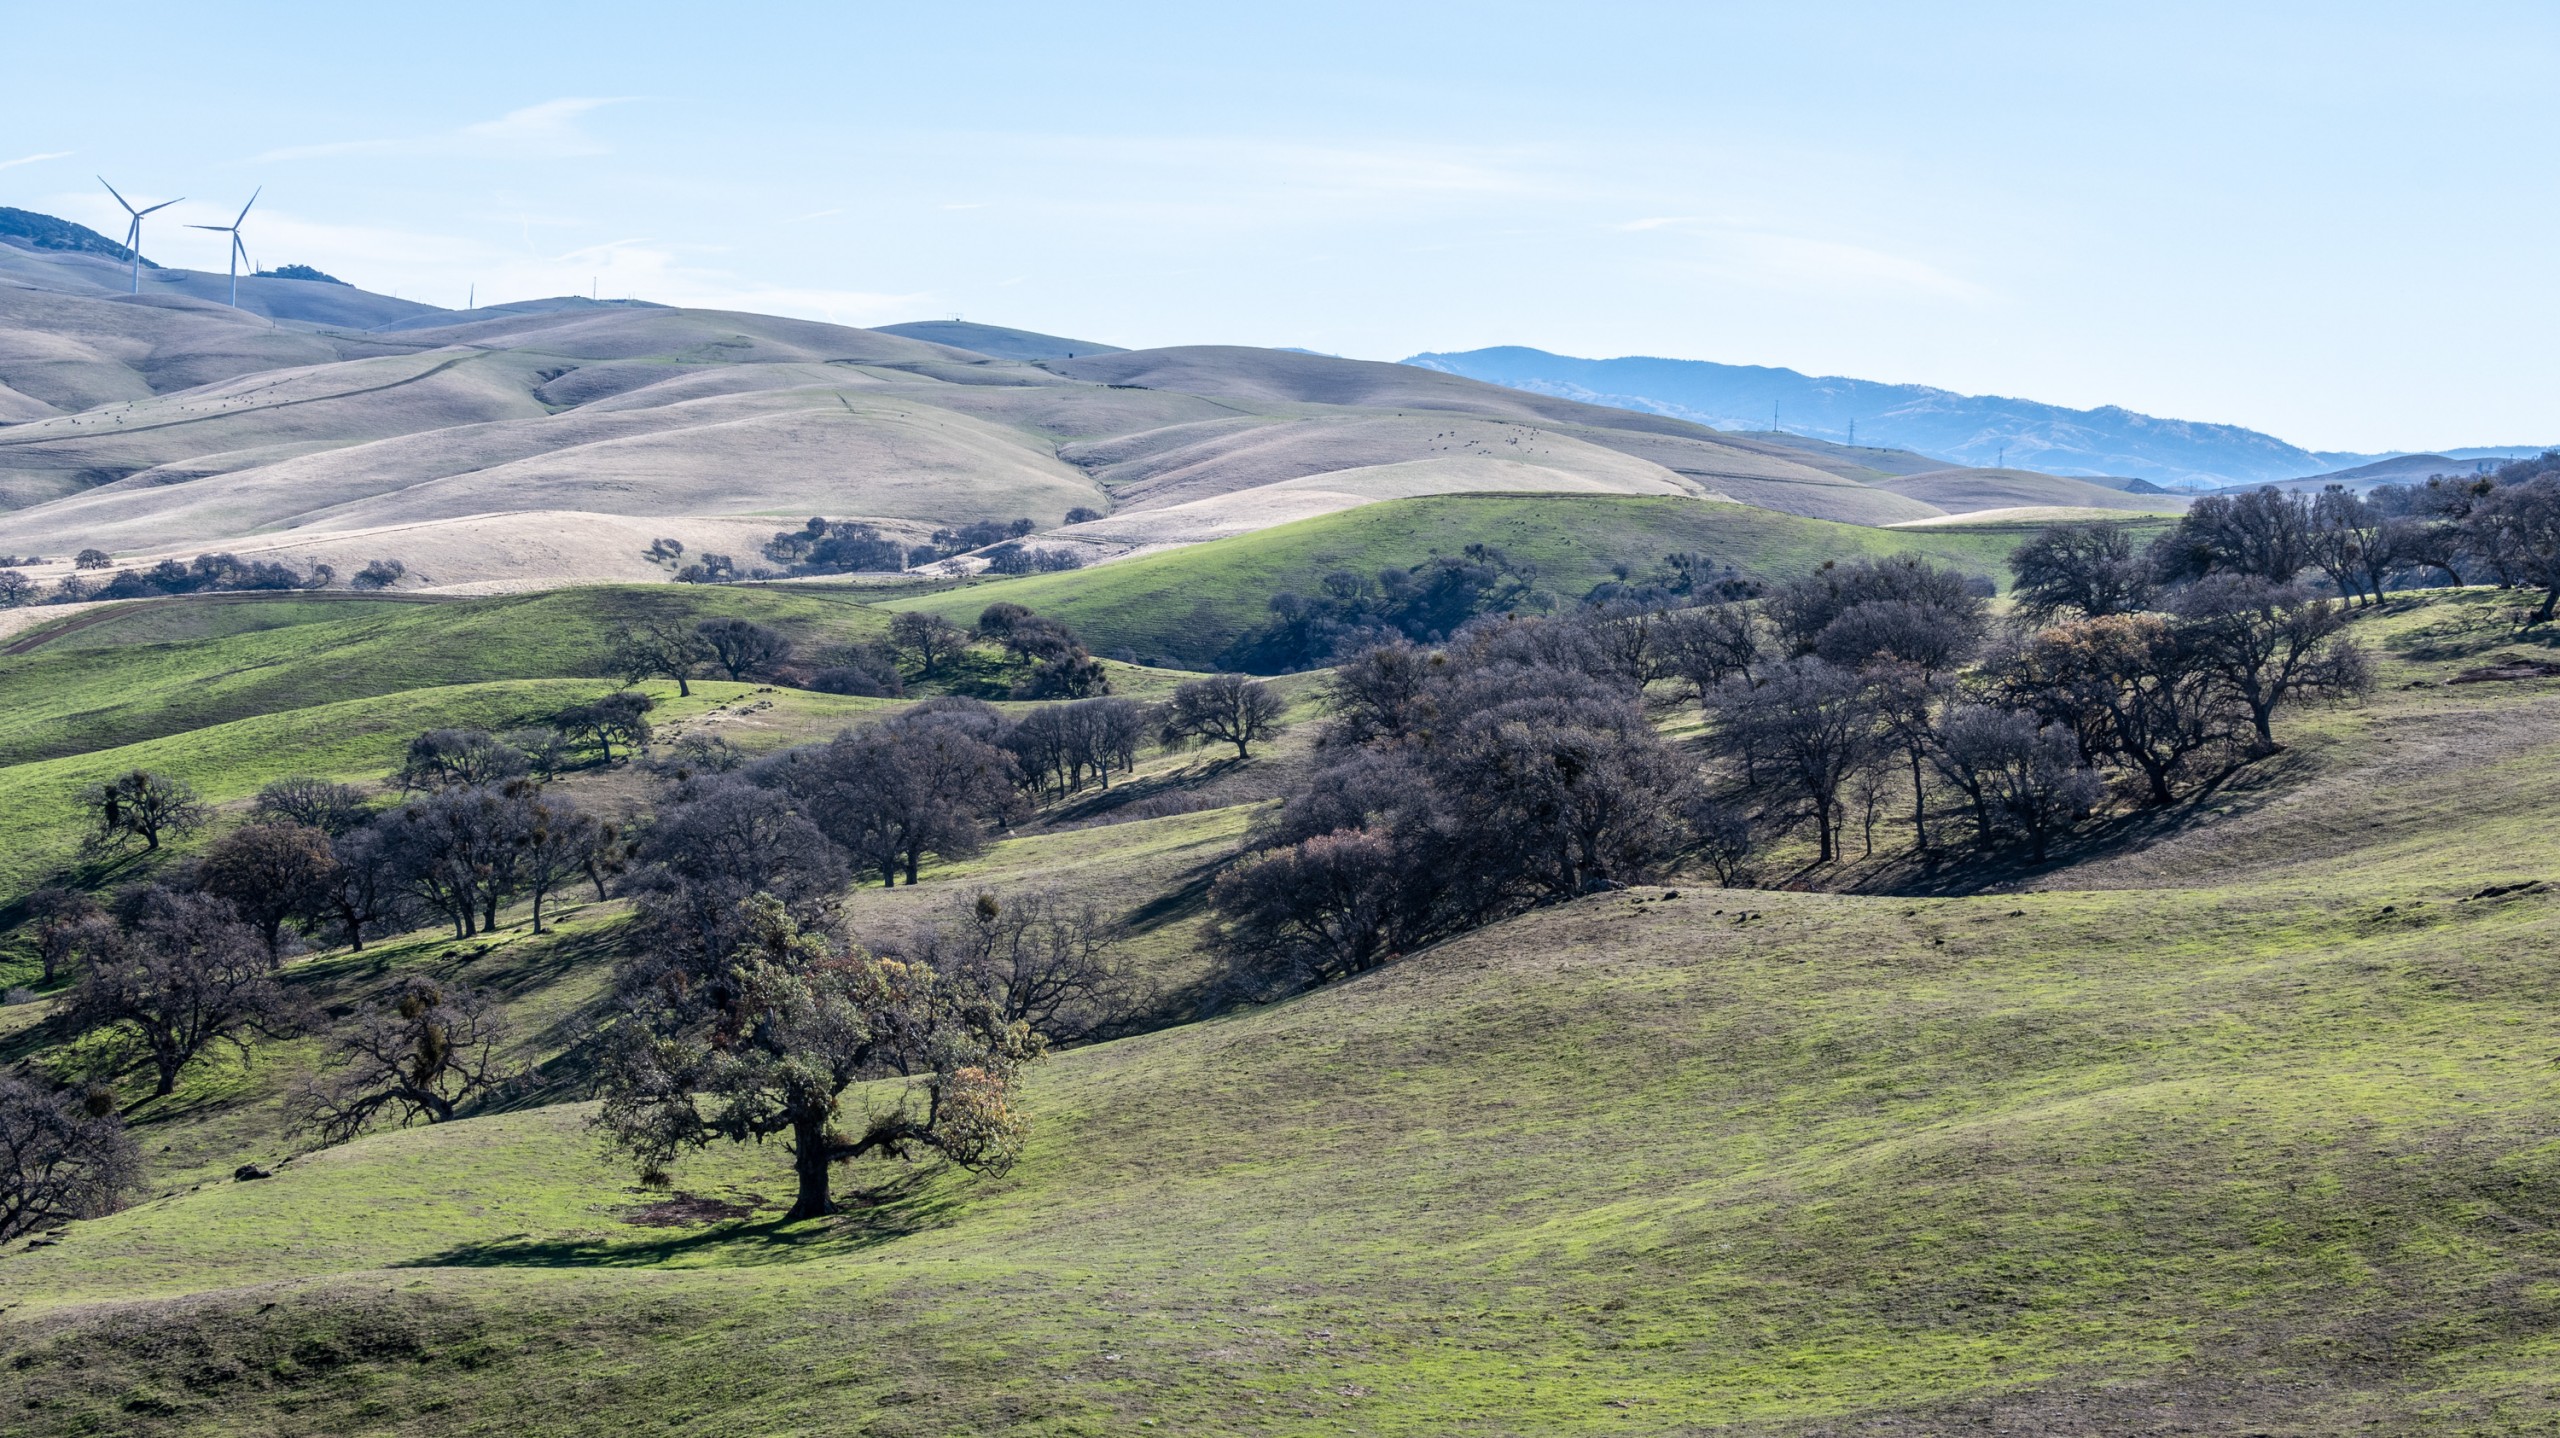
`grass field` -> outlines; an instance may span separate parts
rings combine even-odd
[[[1007,599],[1065,619],[1099,652],[1172,667],[1207,667],[1240,635],[1267,621],[1269,598],[1284,591],[1314,594],[1325,575],[1341,569],[1370,574],[1483,542],[1536,566],[1541,585],[1568,603],[1612,576],[1612,566],[1624,563],[1643,573],[1674,551],[1697,551],[1763,579],[1792,577],[1832,559],[1914,552],[2006,584],[2006,556],[2041,526],[2007,524],[1951,525],[1901,531],[1835,523],[1746,506],[1676,498],[1543,495],[1466,495],[1383,502],[1244,535],[1069,572],[1021,577],[888,602],[890,607],[926,609],[967,623],[987,604]]]
[[[177,734],[246,717],[419,689],[511,679],[596,678],[619,629],[635,621],[740,616],[777,626],[804,643],[873,639],[885,632],[886,617],[849,592],[792,587],[636,586],[580,587],[537,594],[432,603],[319,602],[294,598],[140,603],[63,620],[59,640],[33,630],[16,641],[36,647],[0,661],[0,765],[19,764]]]
[[[297,1158],[264,1183],[230,1182],[229,1163],[290,1152],[274,1103],[308,1048],[275,1044],[138,1115],[157,1196],[0,1264],[0,1348],[14,1394],[0,1433],[415,1434],[1514,1434],[2080,1432],[2546,1432],[2560,1411],[2560,1141],[2550,1137],[2560,1037],[2560,892],[2483,890],[2560,875],[2560,680],[2444,685],[2488,654],[2553,652],[2518,639],[2496,595],[2398,601],[2357,621],[2385,662],[2374,700],[2289,721],[2286,752],[2144,828],[2090,843],[2007,891],[1947,897],[1650,888],[1545,909],[1292,1002],[1055,1056],[1032,1073],[1032,1149],[1004,1179],[863,1171],[873,1200],[830,1222],[776,1227],[788,1171],[776,1150],[725,1150],[678,1169],[680,1193],[767,1207],[751,1219],[659,1226],[629,1172],[604,1164],[572,1093],[574,1019],[595,996],[621,906],[591,905],[540,941],[514,928],[464,946],[429,938],[297,963],[293,981],[324,1001],[353,1002],[416,967],[469,975],[518,1014],[521,1052],[559,1075],[530,1106]],[[884,922],[987,883],[1069,883],[1125,903],[1179,892],[1251,811],[1236,806],[1012,839],[910,891],[856,897]],[[0,1009],[7,1052],[43,1051],[40,1006]],[[1165,757],[1160,783],[1209,782],[1197,758]]]

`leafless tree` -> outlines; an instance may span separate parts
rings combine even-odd
[[[479,729],[441,728],[424,732],[412,740],[404,753],[402,766],[393,779],[403,792],[426,792],[452,787],[491,786],[527,773],[530,764],[522,751]]]
[[[1122,1032],[1153,1000],[1152,986],[1125,953],[1125,927],[1094,904],[1037,891],[1003,894],[984,890],[959,913],[918,930],[882,952],[926,963],[948,978],[980,987],[1007,1020],[1020,1020],[1053,1044],[1087,1043]]]
[[[295,776],[270,783],[261,790],[251,811],[259,822],[298,824],[334,837],[348,833],[369,821],[372,815],[362,792],[349,785],[311,776]]]
[[[1178,686],[1161,727],[1167,745],[1185,741],[1230,743],[1236,747],[1238,760],[1250,758],[1250,745],[1277,733],[1283,705],[1267,684],[1240,674],[1224,673]]]
[[[501,1013],[479,993],[422,976],[413,976],[400,983],[385,1007],[335,1034],[331,1059],[300,1086],[293,1103],[303,1125],[324,1145],[345,1142],[386,1121],[394,1128],[449,1121],[470,1104],[504,1088],[516,1074],[500,1052],[509,1031]]]
[[[2363,694],[2372,687],[2371,661],[2363,647],[2341,637],[2346,618],[2336,603],[2247,575],[2211,575],[2179,595],[2180,639],[2194,659],[2246,709],[2254,732],[2254,751],[2267,754],[2276,748],[2270,721],[2280,705],[2309,697],[2343,698]]]
[[[84,845],[93,854],[119,853],[138,840],[146,852],[156,851],[164,839],[190,833],[205,822],[209,813],[193,786],[175,776],[136,767],[110,780],[85,786],[80,795],[80,804],[96,826]]]
[[[2153,591],[2150,564],[2133,549],[2129,527],[2119,522],[2097,521],[2048,526],[2013,552],[2009,560],[2016,583],[2014,597],[2023,613],[2043,621],[2067,614],[2093,618],[2111,614],[2137,612],[2149,606]]]
[[[50,1226],[110,1213],[143,1182],[142,1157],[117,1114],[113,1094],[102,1086],[80,1090],[57,1090],[28,1074],[0,1074],[0,1244]]]
[[[791,652],[791,641],[777,629],[739,617],[719,617],[702,621],[695,627],[711,661],[721,667],[733,681],[742,680],[750,674],[766,671],[786,660]]]
[[[2162,583],[2185,583],[2221,572],[2257,577],[2273,585],[2287,585],[2312,563],[2310,506],[2304,496],[2267,486],[2241,495],[2207,495],[2194,501],[2173,530],[2154,541],[2148,552],[2155,578]]]
[[[289,917],[308,911],[331,883],[336,862],[328,836],[316,828],[290,823],[248,824],[216,840],[194,864],[196,886],[228,903],[259,932],[271,957],[281,955],[284,924]]]
[[[680,696],[689,696],[689,674],[706,659],[709,649],[700,635],[671,620],[660,620],[632,626],[618,635],[605,661],[605,673],[632,687],[652,678],[664,677],[677,681]]]
[[[1858,674],[1816,658],[1798,658],[1768,669],[1758,685],[1730,679],[1711,698],[1718,746],[1730,754],[1746,752],[1772,761],[1810,808],[1817,828],[1819,863],[1837,860],[1842,790],[1853,774],[1872,759],[1876,746],[1875,708]]]
[[[171,1094],[180,1073],[210,1045],[226,1041],[245,1052],[250,1035],[283,1033],[293,1025],[293,1007],[272,974],[269,956],[258,935],[223,902],[208,895],[154,889],[140,897],[137,918],[98,951],[83,955],[82,969],[68,1008],[69,1021],[80,1030],[107,1030],[155,1070],[155,1096]]]
[[[918,660],[920,677],[937,678],[943,664],[964,651],[969,641],[968,633],[940,615],[914,611],[902,611],[891,617],[890,642],[899,650],[913,653]]]
[[[1668,670],[1686,682],[1700,699],[1732,676],[1747,678],[1760,657],[1760,620],[1748,605],[1735,602],[1717,602],[1665,613],[1660,620],[1660,643]]]

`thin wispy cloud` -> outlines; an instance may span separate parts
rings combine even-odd
[[[1687,248],[1673,256],[1675,262],[1731,282],[1826,293],[1896,294],[1907,297],[1971,302],[1987,297],[1985,287],[1915,257],[1849,241],[1793,232],[1764,223],[1665,216],[1619,223],[1610,228],[1621,233],[1659,234]]]
[[[626,102],[630,97],[564,97],[513,110],[495,119],[471,123],[441,134],[415,137],[335,141],[273,149],[251,157],[252,163],[334,158],[368,154],[441,155],[458,154],[497,155],[512,158],[576,158],[610,153],[609,147],[586,132],[579,123],[583,117],[603,107]]]
[[[50,152],[34,154],[0,162],[0,171],[26,165],[68,157],[76,152]]]
[[[512,111],[498,119],[465,126],[459,133],[465,140],[554,156],[580,156],[607,153],[607,148],[583,132],[576,123],[581,117],[602,107],[623,102],[629,97],[611,98],[560,98]]]

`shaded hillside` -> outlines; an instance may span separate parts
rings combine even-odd
[[[239,280],[239,308],[252,315],[301,326],[365,328],[436,312],[436,307],[343,285],[266,275],[243,274]],[[128,298],[129,260],[121,245],[111,243],[108,250],[33,248],[0,240],[0,284],[79,296]],[[150,265],[147,255],[139,299],[189,299],[229,307],[230,275]]]
[[[988,604],[1008,600],[1066,619],[1097,651],[1169,667],[1210,667],[1240,636],[1269,621],[1269,600],[1280,592],[1317,593],[1327,574],[1343,569],[1366,576],[1484,543],[1535,569],[1537,585],[1565,602],[1575,601],[1623,564],[1643,573],[1673,552],[1695,552],[1755,576],[1775,578],[1809,571],[1827,560],[1906,552],[1924,553],[1983,577],[2005,577],[2005,557],[2031,531],[2003,527],[1885,530],[1810,519],[1743,505],[1686,498],[1550,494],[1500,494],[1398,499],[1079,571],[1021,577],[890,602],[887,607],[927,610],[969,622]]]
[[[2156,493],[2137,493],[2078,479],[2011,469],[1943,469],[1876,481],[1877,487],[1936,506],[1952,514],[2026,507],[2076,508],[2176,513],[2185,508],[2185,500]]]
[[[2316,492],[2334,484],[2360,493],[2380,484],[2418,485],[2435,476],[2470,477],[2496,470],[2501,460],[2495,457],[2453,458],[2440,454],[2429,453],[2397,456],[2344,469],[2276,482],[2279,489]],[[2252,485],[2233,486],[2222,492],[2241,493],[2260,486]]]
[[[1043,334],[1036,332],[954,320],[914,322],[876,327],[879,332],[925,341],[999,358],[1017,360],[1063,359],[1126,352],[1119,347]]]
[[[129,265],[134,257],[131,250],[84,225],[31,211],[0,205],[0,243],[28,250],[90,255]],[[142,264],[149,269],[160,268],[145,257]]]

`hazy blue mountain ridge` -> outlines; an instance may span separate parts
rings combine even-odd
[[[1857,443],[1912,450],[1968,466],[2001,466],[2075,477],[2132,476],[2173,489],[2194,490],[2295,479],[2392,457],[2350,452],[2313,452],[2247,427],[2157,417],[2112,405],[2084,410],[2003,396],[1972,396],[1924,385],[1883,383],[1836,376],[1808,376],[1791,369],[1648,357],[1584,359],[1508,345],[1457,353],[1419,353],[1403,362],[1538,393],[1677,417],[1728,430],[1776,430],[1836,442],[1848,441],[1853,420]],[[2438,451],[2458,458],[2526,453],[2530,447]]]

